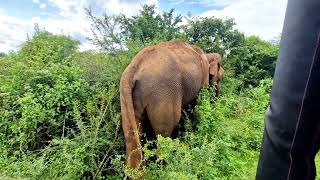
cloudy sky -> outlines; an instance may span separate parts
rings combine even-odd
[[[50,32],[54,33],[71,35],[73,37],[81,41],[80,49],[82,50],[95,48],[85,39],[90,35],[90,22],[87,18],[84,12],[84,7],[91,7],[96,14],[100,14],[103,12],[110,14],[124,13],[130,15],[135,14],[143,4],[155,4],[160,12],[174,8],[178,14],[186,15],[190,13],[194,16],[213,16],[221,18],[230,17],[234,18],[237,24],[238,29],[248,35],[257,35],[266,40],[270,40],[277,36],[281,33],[285,11],[287,0],[0,0],[0,52],[7,52],[18,49],[21,43],[25,41],[28,33],[32,33],[34,25],[37,22],[41,28],[43,27]]]

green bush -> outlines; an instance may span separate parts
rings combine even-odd
[[[38,30],[24,43],[19,51],[0,57],[0,179],[123,179],[129,177],[143,177],[147,179],[254,179],[259,150],[261,143],[264,113],[268,103],[275,58],[278,51],[277,46],[254,37],[244,38],[243,34],[234,29],[235,23],[231,19],[223,20],[212,17],[210,18],[191,19],[186,26],[179,26],[181,16],[174,16],[173,10],[159,15],[154,8],[145,6],[141,12],[134,17],[124,17],[118,19],[124,26],[120,34],[103,34],[109,38],[103,39],[96,35],[96,45],[106,52],[79,52],[77,48],[79,42],[67,36],[51,34],[47,32]],[[222,95],[216,99],[213,87],[201,90],[196,107],[187,111],[193,112],[194,118],[184,113],[185,127],[176,139],[159,137],[154,141],[148,141],[143,145],[144,165],[141,171],[131,171],[124,166],[125,142],[122,134],[119,92],[119,83],[122,72],[134,56],[143,46],[174,38],[183,39],[199,45],[208,52],[214,51],[227,55],[224,65],[226,72],[222,85]],[[105,19],[95,19],[98,23],[96,27],[105,25],[110,20],[106,15]],[[110,48],[105,45],[116,45]],[[150,148],[155,144],[156,148]]]
[[[1,63],[4,67],[1,73],[0,96],[0,175],[17,178],[46,179],[58,178],[63,179],[74,179],[110,176],[119,178],[123,176],[123,152],[124,146],[120,123],[120,113],[118,83],[121,72],[128,62],[127,58],[120,59],[117,63],[111,58],[102,54],[88,53],[87,55],[78,53],[74,41],[68,37],[52,35],[46,32],[37,32],[18,52],[5,57]],[[104,64],[103,69],[96,71],[101,62]],[[96,80],[92,85],[91,80]],[[74,45],[71,49],[70,45]]]
[[[61,37],[56,37],[45,32],[35,34],[34,41],[28,41],[18,54],[14,55],[8,57],[8,61],[12,65],[6,69],[7,73],[3,77],[0,89],[3,94],[1,105],[1,123],[0,127],[2,132],[1,139],[10,145],[10,151],[14,154],[22,154],[26,152],[43,148],[52,138],[70,135],[70,128],[75,125],[75,116],[74,112],[83,106],[85,97],[88,96],[88,86],[84,79],[82,71],[78,66],[69,66],[72,61],[73,52],[64,51],[65,56],[61,56],[60,52],[56,56],[54,52],[48,60],[46,55],[51,53],[55,48],[50,48],[53,46],[40,46],[44,43],[50,44],[51,40],[54,45],[59,43]],[[38,51],[25,52],[29,48],[34,48],[41,47],[42,49]],[[37,41],[43,42],[38,46]],[[60,51],[64,47],[55,49]],[[70,51],[75,50],[70,47]]]
[[[228,69],[233,69],[235,77],[240,79],[242,81],[241,86],[244,87],[254,87],[258,85],[260,80],[273,77],[276,62],[279,50],[279,45],[270,43],[263,40],[258,37],[254,36],[250,36],[245,38],[244,44],[238,47],[234,48],[233,54],[225,61]]]
[[[190,43],[195,44],[202,48],[206,52],[214,52],[219,53],[222,55],[233,54],[235,49],[241,45],[244,41],[244,35],[233,27],[236,25],[233,19],[227,19],[223,20],[218,18],[212,17],[208,17],[202,18],[196,17],[189,20],[188,24],[184,30],[184,35],[185,33],[186,38]]]

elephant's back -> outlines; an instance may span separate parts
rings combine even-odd
[[[171,99],[180,96],[182,99],[182,103],[185,104],[194,99],[194,98],[201,87],[201,76],[202,78],[200,60],[194,59],[199,57],[188,49],[183,47],[175,46],[165,46],[161,45],[150,47],[145,49],[135,57],[135,61],[139,61],[139,65],[136,73],[134,79],[135,80],[134,97],[143,100],[147,99],[150,100],[158,100],[170,98]]]
[[[176,92],[181,91],[181,74],[179,65],[171,52],[165,49],[158,49],[151,50],[149,49],[148,53],[143,55],[143,61],[139,64],[139,68],[134,77],[135,83],[134,93],[144,99],[147,97],[155,96],[159,97],[168,98],[166,97],[176,96]]]
[[[169,49],[174,53],[180,67],[181,79],[182,95],[183,93],[182,99],[182,103],[183,105],[187,104],[191,101],[194,100],[198,92],[202,86],[204,82],[203,81],[203,75],[205,74],[203,66],[203,61],[202,56],[203,52],[202,50],[198,48],[196,49],[192,46],[182,41],[174,40],[176,41],[170,41],[166,43],[168,48]]]

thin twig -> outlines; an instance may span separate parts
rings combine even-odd
[[[109,157],[107,158],[108,155],[111,150],[114,146],[116,139],[117,141],[118,135],[120,133],[118,133],[120,125],[120,123],[118,123],[117,128],[115,133],[115,137],[112,144],[106,152],[105,156],[104,156],[102,161],[100,163],[99,167],[96,172],[94,178],[93,176],[93,180],[96,180],[97,176],[100,172],[101,170],[104,166],[105,161],[109,159]]]
[[[65,130],[65,123],[68,110],[68,107],[66,107],[66,109],[63,123],[63,130],[61,138],[62,140],[64,138]]]

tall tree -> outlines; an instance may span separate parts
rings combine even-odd
[[[242,82],[242,85],[245,87],[258,85],[260,80],[267,78],[272,78],[275,69],[275,65],[279,50],[279,44],[275,44],[270,42],[265,41],[256,36],[245,37],[245,42],[240,46],[234,48],[234,53],[228,59],[227,65],[229,69],[233,69],[235,77],[239,78]]]
[[[114,15],[110,15],[104,14],[100,17],[96,17],[92,14],[92,10],[90,9],[85,9],[87,15],[91,21],[91,29],[92,37],[88,38],[92,43],[98,47],[103,51],[105,51],[115,53],[118,49],[122,50],[123,49],[125,44],[123,35],[119,32],[121,27],[121,21],[120,16]]]
[[[6,53],[2,52],[0,52],[0,57],[5,57],[6,55]]]
[[[227,19],[223,20],[218,18],[212,17],[207,17],[203,18],[190,18],[187,27],[185,31],[188,41],[199,46],[207,52],[217,52],[224,55],[228,55],[233,53],[234,47],[240,46],[244,42],[244,37],[243,33],[239,32],[238,30],[234,29],[235,23],[233,19]]]
[[[179,23],[183,20],[181,15],[174,15],[174,8],[167,12],[157,13],[155,5],[144,5],[137,15],[129,17],[123,14],[117,15],[110,15],[104,14],[100,17],[95,17],[90,9],[86,9],[87,15],[91,19],[92,25],[91,31],[93,36],[89,40],[99,47],[102,50],[108,52],[115,52],[119,50],[123,50],[127,48],[129,43],[134,42],[136,46],[143,47],[150,43],[155,42],[170,40],[175,38],[179,36],[181,27],[180,29]]]
[[[35,33],[33,34],[32,38],[30,38],[23,44],[21,49],[18,54],[21,58],[28,61],[37,61],[45,63],[53,62],[56,63],[70,63],[69,58],[77,49],[80,43],[79,41],[63,35],[55,35],[50,33],[46,31],[40,31],[39,29],[35,29]]]
[[[178,23],[182,21],[182,15],[174,16],[174,9],[172,9],[168,12],[164,12],[161,14],[157,14],[155,9],[155,5],[147,6],[149,5],[144,5],[137,16],[127,17],[124,15],[122,15],[122,33],[124,33],[128,39],[138,41],[145,45],[150,42],[155,41],[161,41],[170,40],[178,36],[180,27]]]

